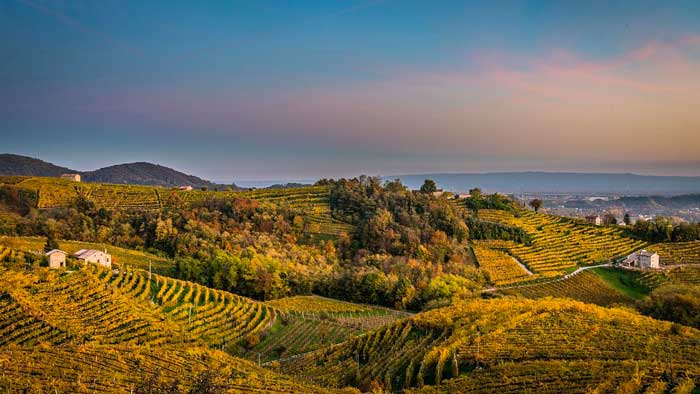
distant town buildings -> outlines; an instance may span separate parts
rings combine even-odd
[[[110,268],[112,262],[111,255],[107,254],[106,249],[104,252],[99,250],[91,249],[82,249],[74,254],[75,257],[88,263],[92,263],[97,264],[104,267]]]
[[[586,222],[587,222],[594,225],[599,226],[602,224],[602,220],[600,216],[598,215],[591,215],[585,217]]]
[[[588,197],[587,199],[589,202],[600,201],[609,201],[610,199],[609,197],[603,196],[590,196],[592,197]]]
[[[79,174],[62,174],[60,177],[60,178],[65,179],[76,182],[81,182],[81,175]]]
[[[45,254],[48,258],[48,262],[49,268],[53,269],[66,268],[66,259],[67,253],[61,250],[57,249],[53,249]]]
[[[643,269],[660,269],[660,259],[658,253],[641,250],[641,251],[633,253],[628,256],[622,261],[622,265],[629,267]]]

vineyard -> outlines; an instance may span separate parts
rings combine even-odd
[[[295,296],[267,302],[268,305],[272,305],[291,315],[315,321],[329,321],[352,330],[353,334],[357,334],[390,324],[399,319],[410,316],[410,313],[376,306],[358,304],[330,299],[317,296]]]
[[[227,393],[283,393],[322,394],[330,391],[297,383],[289,378],[258,367],[250,362],[230,356],[223,352],[211,349],[184,345],[153,348],[143,347],[97,345],[81,346],[55,346],[42,345],[33,348],[21,346],[0,346],[0,389],[4,392],[29,392],[94,393],[124,393],[133,392],[155,376],[157,383],[168,385],[168,392],[173,392],[174,388],[185,391],[192,388],[192,383],[187,380],[204,372],[216,371],[218,384],[226,388]]]
[[[501,294],[519,296],[534,299],[548,297],[569,298],[580,301],[605,306],[616,304],[631,304],[633,300],[615,289],[599,276],[589,271],[584,271],[565,279],[555,280],[537,284],[500,290]]]
[[[700,241],[692,241],[690,242],[680,242],[655,244],[650,246],[648,250],[659,253],[660,258],[660,263],[663,265],[700,264]]]
[[[60,247],[70,255],[81,249],[96,249],[101,250],[107,248],[113,259],[114,266],[118,268],[125,267],[139,268],[148,270],[150,265],[153,272],[164,273],[168,271],[172,266],[171,261],[165,258],[148,253],[114,246],[96,243],[60,240]],[[46,240],[44,237],[20,237],[0,236],[0,245],[4,245],[18,250],[40,254],[44,247]]]
[[[693,393],[694,382],[692,378],[685,377],[677,381],[669,381],[664,372],[668,370],[668,364],[657,361],[646,362],[630,361],[615,362],[615,361],[596,360],[594,361],[531,361],[520,363],[507,362],[457,379],[444,381],[440,386],[429,386],[419,389],[410,389],[404,392],[410,394],[449,394],[472,393],[480,394],[501,393],[597,393],[618,392],[641,393]],[[691,374],[697,378],[698,370],[689,370]]]
[[[169,278],[137,269],[122,270],[117,273],[94,265],[88,265],[78,271],[67,273],[42,269],[31,275],[6,270],[2,282],[2,310],[7,312],[7,316],[17,316],[17,320],[8,321],[6,328],[25,327],[27,331],[17,331],[15,335],[3,335],[5,342],[18,344],[47,342],[61,344],[65,342],[78,343],[122,344],[127,343],[155,345],[196,341],[215,348],[224,349],[251,359],[268,361],[318,349],[363,333],[409,314],[383,308],[359,306],[318,297],[295,297],[266,304],[190,282]],[[300,304],[298,299],[319,300],[316,304],[308,303],[305,311],[285,309],[285,305]],[[2,255],[8,254],[12,249],[2,248]],[[328,305],[345,305],[342,309]]]
[[[670,323],[657,321],[622,309],[608,308],[566,300],[527,300],[506,298],[470,302],[419,314],[368,334],[324,350],[284,362],[282,368],[292,374],[331,387],[373,381],[395,390],[435,385],[441,387],[426,388],[426,392],[440,392],[444,386],[453,392],[470,392],[471,388],[481,388],[482,392],[491,392],[496,387],[505,392],[517,392],[521,389],[533,391],[544,382],[537,378],[541,373],[554,392],[559,392],[555,387],[566,392],[585,392],[587,388],[603,387],[635,380],[634,365],[638,365],[640,371],[649,371],[643,383],[659,380],[672,364],[674,371],[700,380],[700,331],[684,327],[678,335],[672,332]],[[576,366],[590,365],[590,369],[576,373]],[[595,374],[604,369],[605,374]]]
[[[536,279],[539,275],[532,275],[525,270],[515,261],[513,257],[501,251],[480,246],[474,246],[473,251],[480,267],[488,273],[490,281],[497,286],[502,286],[511,285],[520,282]]]
[[[698,285],[700,285],[700,266],[682,266],[678,267],[674,267],[661,271],[646,271],[641,273],[639,279],[638,278],[639,283],[652,289],[659,287],[665,284]]]
[[[44,385],[69,392],[105,391],[109,392],[129,390],[148,373],[163,372],[162,379],[170,380],[220,365],[227,367],[236,378],[227,380],[234,392],[328,392],[297,384],[272,372],[261,370],[247,362],[213,349],[223,349],[236,354],[240,347],[254,349],[245,355],[257,360],[257,353],[286,346],[290,352],[311,350],[346,339],[352,330],[331,322],[320,324],[316,320],[286,316],[278,309],[239,296],[192,283],[164,277],[139,270],[123,270],[117,274],[95,265],[90,265],[72,272],[38,269],[30,272],[0,269],[0,364],[3,368],[0,389],[13,390]],[[15,251],[4,246],[0,251],[5,259]],[[281,332],[271,332],[280,326],[289,327]]]
[[[283,189],[259,189],[241,192],[231,191],[212,191],[198,190],[184,191],[159,187],[135,185],[124,185],[89,183],[77,183],[57,178],[30,177],[32,178],[10,179],[19,186],[38,191],[38,208],[43,209],[66,207],[81,196],[95,204],[98,208],[119,209],[160,209],[172,200],[189,204],[202,202],[214,198],[232,199],[237,198],[247,198],[264,203],[269,203],[287,207],[299,212],[304,219],[305,231],[323,237],[336,237],[342,232],[350,233],[353,227],[331,217],[329,202],[329,189],[324,186],[319,186]]]
[[[566,218],[520,210],[515,214],[506,211],[480,209],[478,215],[481,220],[499,223],[522,228],[532,237],[532,244],[528,245],[505,241],[477,241],[480,246],[506,250],[521,261],[534,273],[551,273],[560,274],[577,266],[606,262],[625,255],[644,246],[643,242],[625,236],[622,230],[616,227],[605,227],[588,225]]]

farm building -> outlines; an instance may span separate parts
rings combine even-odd
[[[76,182],[81,182],[81,175],[79,174],[62,174],[60,177],[60,178],[65,179]]]
[[[471,196],[471,195],[467,193],[465,194],[457,194],[455,195],[455,199],[459,199],[470,198]]]
[[[641,251],[633,253],[628,256],[622,261],[622,265],[635,268],[646,269],[656,269],[660,268],[660,264],[659,255],[654,252],[649,252],[645,250],[641,250]]]
[[[189,186],[181,186],[180,185],[179,190],[184,191],[192,191],[193,189],[193,187],[188,185]]]
[[[54,269],[65,268],[66,264],[66,257],[67,253],[58,249],[53,249],[45,254],[48,258],[49,268]]]
[[[643,269],[659,269],[659,255],[654,252],[648,252],[645,250],[639,251],[639,267]]]
[[[586,222],[599,226],[602,224],[602,220],[600,216],[596,215],[592,215],[590,216],[586,216],[585,218]]]
[[[91,249],[82,249],[74,254],[75,257],[86,262],[93,263],[106,267],[111,267],[111,255],[107,254],[105,249],[105,252],[99,250]]]

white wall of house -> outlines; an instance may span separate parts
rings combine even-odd
[[[49,269],[50,268],[54,269],[65,268],[66,264],[66,255],[62,253],[53,253],[48,256],[49,265]]]

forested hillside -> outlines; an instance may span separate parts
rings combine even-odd
[[[24,176],[57,177],[63,174],[81,174],[83,182],[146,185],[170,187],[191,186],[195,188],[214,188],[239,190],[235,184],[225,185],[219,185],[195,176],[186,174],[161,165],[144,162],[127,163],[110,166],[91,171],[78,171],[56,165],[34,158],[10,154],[0,154],[0,176]]]

